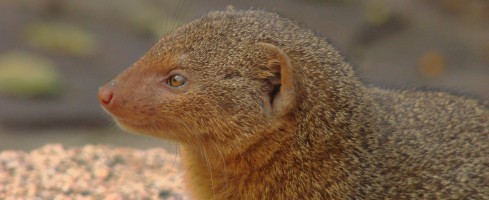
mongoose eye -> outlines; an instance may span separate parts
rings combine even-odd
[[[179,87],[183,86],[186,82],[186,78],[180,75],[174,75],[172,76],[168,79],[167,84],[173,87]]]

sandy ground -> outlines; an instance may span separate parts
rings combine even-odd
[[[77,148],[67,148],[60,145],[47,145],[29,152],[17,151],[0,151],[0,199],[10,200],[19,199],[111,199],[115,200],[122,199],[187,199],[184,192],[182,181],[182,174],[177,171],[180,166],[178,159],[173,155],[161,149],[138,150],[129,148],[116,148],[105,146],[97,146],[89,145]]]

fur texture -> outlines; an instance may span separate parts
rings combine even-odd
[[[276,14],[263,11],[229,11],[215,12],[181,27],[163,38],[145,55],[131,67],[101,89],[111,93],[111,100],[103,105],[121,126],[131,131],[177,141],[181,143],[188,185],[195,199],[429,199],[489,199],[489,110],[477,101],[439,92],[430,92],[387,90],[369,86],[359,81],[352,68],[331,44],[308,29]],[[180,74],[187,78],[187,83],[179,88],[168,87],[164,82],[173,74]]]

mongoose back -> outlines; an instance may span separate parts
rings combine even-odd
[[[228,10],[215,12],[181,27],[164,37],[133,65],[99,90],[99,98],[103,106],[114,118],[119,125],[129,131],[177,141],[181,145],[187,185],[193,198],[198,199],[457,199],[489,199],[489,110],[486,105],[475,100],[435,91],[381,89],[361,82],[350,65],[330,43],[310,30],[276,14],[258,10],[240,11]]]

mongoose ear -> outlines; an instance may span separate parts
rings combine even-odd
[[[266,117],[281,117],[289,113],[293,108],[295,104],[296,100],[295,90],[293,82],[293,78],[292,69],[291,63],[287,55],[278,47],[274,45],[266,43],[257,43],[261,48],[264,52],[268,61],[265,63],[269,75],[265,78],[268,85],[268,102],[264,102],[264,108]]]

